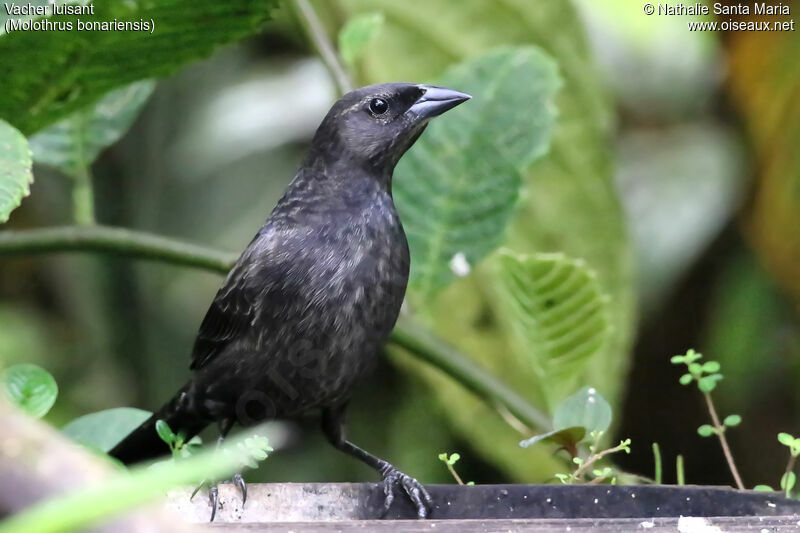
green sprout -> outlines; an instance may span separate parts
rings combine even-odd
[[[470,481],[465,484],[462,479],[456,471],[454,467],[455,463],[459,461],[461,457],[459,453],[454,453],[449,455],[449,457],[447,453],[440,453],[438,457],[440,461],[444,462],[448,469],[451,474],[459,485],[473,486],[474,482]]]
[[[183,458],[191,456],[198,451],[202,444],[202,442],[199,436],[195,436],[187,441],[182,433],[175,434],[166,421],[159,419],[156,423],[156,431],[159,436],[170,448],[173,458]]]
[[[673,364],[685,364],[688,371],[680,377],[679,383],[686,386],[694,382],[703,395],[713,424],[705,424],[700,426],[697,431],[700,436],[705,437],[716,435],[720,442],[724,455],[736,484],[739,489],[745,488],[740,475],[736,466],[725,435],[726,429],[737,426],[741,423],[741,416],[733,414],[726,417],[721,422],[710,394],[716,387],[717,383],[724,378],[720,372],[720,364],[716,361],[710,361],[702,362],[703,355],[690,348],[684,355],[675,355],[670,359]]]
[[[606,449],[600,449],[599,443],[602,437],[604,432],[600,431],[595,431],[590,434],[592,440],[589,446],[589,454],[584,458],[576,456],[572,458],[572,463],[578,467],[571,473],[558,473],[554,476],[564,484],[582,483],[593,484],[597,484],[605,482],[616,484],[617,479],[613,469],[609,467],[595,468],[595,464],[603,458],[609,455],[620,452],[630,453],[630,449],[631,439],[622,440],[619,445]]]
[[[785,471],[781,479],[780,486],[787,498],[791,496],[791,491],[794,487],[796,483],[796,475],[793,470],[798,456],[800,453],[800,438],[796,438],[789,434],[783,432],[778,434],[777,438],[780,443],[788,447],[790,454]]]

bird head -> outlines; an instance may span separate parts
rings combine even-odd
[[[469,95],[454,90],[427,85],[404,83],[388,83],[364,87],[348,93],[335,103],[321,124],[315,136],[313,145],[335,156],[383,173],[391,173],[400,158],[420,136],[429,120],[470,99]]]

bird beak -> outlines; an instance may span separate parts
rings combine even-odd
[[[416,86],[424,92],[415,103],[407,111],[422,120],[429,119],[442,114],[447,111],[472,98],[470,95],[446,88],[425,85]]]

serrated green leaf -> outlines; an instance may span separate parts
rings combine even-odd
[[[29,364],[19,364],[7,368],[2,374],[2,384],[5,395],[12,403],[34,418],[41,418],[48,412],[55,402],[58,392],[58,388],[55,380],[51,374],[37,365]]]
[[[473,99],[431,123],[423,136],[398,164],[393,180],[393,194],[404,223],[413,260],[409,282],[412,295],[425,299],[457,277],[465,274],[485,256],[499,245],[513,213],[522,183],[521,171],[548,150],[556,111],[552,101],[560,82],[554,62],[541,51],[532,47],[499,49],[450,69],[437,84],[472,94]]]
[[[259,30],[277,4],[277,0],[229,0],[225,2],[196,2],[189,0],[161,0],[157,2],[134,2],[123,0],[109,0],[95,3],[92,17],[65,15],[54,16],[60,22],[76,24],[79,17],[83,22],[120,21],[153,21],[156,27],[151,31],[13,31],[0,37],[0,70],[3,74],[3,96],[0,100],[0,116],[16,125],[24,133],[31,134],[98,100],[103,94],[136,81],[166,75],[185,63],[208,55],[219,46],[242,38]]]
[[[612,420],[612,410],[607,402],[594,388],[585,387],[562,402],[555,411],[553,418],[553,426],[557,429],[571,428],[577,426],[584,428],[589,435],[595,432],[605,432],[609,427]]]
[[[705,424],[698,427],[697,431],[700,436],[704,437],[708,437],[715,434],[716,432],[714,428],[711,425]]]
[[[339,33],[338,40],[340,54],[342,58],[347,64],[352,66],[365,47],[374,39],[383,26],[384,22],[384,17],[382,13],[378,12],[372,12],[359,15],[349,19]]]
[[[499,271],[499,292],[506,309],[504,322],[515,337],[515,351],[522,365],[531,367],[538,379],[537,387],[544,391],[551,404],[563,397],[565,391],[571,389],[592,356],[598,354],[609,338],[608,299],[602,294],[596,275],[584,262],[568,258],[561,254],[540,254],[522,256],[503,250],[498,257]],[[595,426],[586,426],[590,433]]]
[[[0,225],[8,220],[11,212],[21,204],[22,199],[30,193],[30,186],[33,181],[31,152],[26,138],[16,129],[4,121],[0,119]]]
[[[150,412],[133,408],[114,408],[82,416],[67,424],[62,430],[65,435],[78,442],[107,452],[152,415]]]
[[[724,419],[723,424],[726,426],[733,427],[738,426],[741,422],[741,416],[736,414],[731,414],[733,415],[729,415]]]
[[[151,94],[155,86],[154,81],[144,80],[108,93],[95,104],[75,112],[66,118],[48,127],[31,138],[30,143],[34,159],[38,163],[46,164],[59,169],[68,175],[73,176],[83,173],[92,163],[104,148],[116,142],[128,129]]]
[[[584,427],[574,426],[561,429],[553,430],[543,434],[534,436],[519,443],[521,447],[525,448],[529,447],[538,442],[551,442],[565,448],[569,448],[573,447],[582,441],[586,435],[586,430]]]

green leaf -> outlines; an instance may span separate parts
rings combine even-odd
[[[703,366],[701,364],[697,363],[690,363],[688,366],[689,372],[694,375],[699,375],[701,374],[703,370]]]
[[[786,446],[792,446],[795,441],[795,438],[791,435],[787,433],[783,432],[782,432],[778,434],[777,438],[780,443]]]
[[[429,125],[426,132],[398,165],[393,178],[393,194],[404,223],[413,260],[409,282],[412,293],[424,299],[457,277],[464,275],[486,255],[498,246],[511,219],[522,184],[521,171],[548,151],[556,113],[552,100],[560,84],[555,63],[536,47],[499,49],[449,69],[437,84],[457,89],[472,95],[473,99]]]
[[[674,355],[676,356],[672,356],[670,360],[672,364],[682,364],[686,361],[685,356],[681,355]]]
[[[702,371],[708,373],[714,373],[719,372],[721,367],[719,362],[715,361],[707,361],[702,366]]]
[[[682,385],[688,385],[692,382],[693,378],[692,374],[687,373],[685,374],[684,374],[680,377],[679,382]]]
[[[525,448],[529,447],[538,442],[552,442],[564,448],[572,448],[582,441],[586,435],[586,430],[584,427],[575,426],[553,430],[543,434],[534,436],[519,443],[521,447]]]
[[[146,80],[108,93],[95,104],[77,111],[33,136],[30,140],[34,161],[58,168],[68,175],[73,176],[83,173],[92,163],[103,149],[117,141],[128,129],[151,94],[155,86],[154,81]]]
[[[537,377],[537,387],[543,391],[551,404],[563,397],[565,391],[574,390],[574,383],[585,369],[590,358],[598,354],[609,339],[608,298],[602,294],[596,275],[583,261],[570,259],[561,254],[540,254],[521,256],[504,250],[498,256],[501,300],[505,305],[505,324],[515,337],[515,352],[521,365],[531,367]]]
[[[712,392],[715,388],[718,381],[722,379],[722,376],[719,374],[714,374],[702,377],[698,381],[698,388],[703,392],[708,393]]]
[[[741,422],[741,416],[736,414],[731,414],[733,415],[729,415],[724,419],[723,424],[726,426],[733,427],[738,426]]]
[[[172,72],[185,63],[208,55],[220,45],[238,40],[259,30],[278,0],[231,0],[223,2],[197,2],[190,0],[163,0],[156,2],[135,2],[123,0],[109,0],[94,3],[94,16],[59,15],[51,18],[64,23],[115,21],[143,21],[155,24],[154,31],[73,31],[12,31],[0,37],[0,70],[3,74],[3,97],[0,101],[0,116],[17,125],[22,132],[30,134],[76,111],[92,104],[109,91],[138,80],[163,76]]]
[[[768,485],[760,484],[753,487],[754,492],[755,491],[764,492],[775,492],[773,488]]]
[[[687,363],[692,363],[703,358],[702,354],[697,352],[693,349],[689,349],[686,354],[685,357]]]
[[[26,138],[17,130],[4,121],[0,119],[0,224],[5,223],[13,210],[19,206],[23,198],[30,194],[30,186],[33,181],[31,153]]]
[[[347,64],[352,66],[358,57],[365,48],[374,38],[384,25],[384,17],[382,13],[366,13],[349,19],[339,33],[338,40],[339,51],[342,58]]]
[[[593,388],[585,387],[562,402],[555,411],[553,418],[553,427],[559,429],[563,429],[577,426],[585,428],[588,434],[600,431],[606,431],[610,426],[612,419],[612,410],[607,401]]]
[[[156,421],[155,428],[157,433],[163,442],[169,445],[173,445],[177,441],[177,436],[172,430],[169,426],[166,421],[160,419]]]
[[[697,431],[700,436],[704,437],[708,437],[713,435],[716,434],[716,430],[711,425],[705,424],[698,427]]]
[[[48,412],[53,405],[58,394],[58,388],[55,380],[50,373],[38,366],[31,364],[19,364],[7,368],[2,375],[3,388],[6,395],[12,403],[19,407],[29,415],[36,418],[41,418]]]
[[[82,416],[67,424],[62,430],[65,435],[78,442],[108,452],[127,435],[152,415],[150,412],[133,408],[114,408]]]

